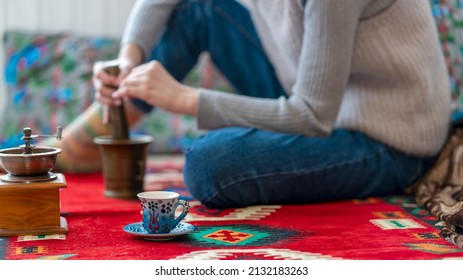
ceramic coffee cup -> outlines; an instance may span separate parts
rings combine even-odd
[[[179,199],[179,194],[174,192],[166,191],[149,191],[138,193],[137,195],[141,203],[142,223],[145,230],[151,234],[163,234],[168,233],[176,227],[189,212],[189,206],[188,202]],[[182,213],[175,218],[176,210],[179,206],[182,206]]]

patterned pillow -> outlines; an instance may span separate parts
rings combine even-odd
[[[6,53],[5,75],[7,87],[7,105],[3,116],[0,121],[0,148],[15,147],[22,144],[21,138],[22,128],[30,126],[35,134],[52,134],[55,130],[57,125],[65,126],[73,120],[93,102],[94,92],[91,80],[92,68],[95,61],[114,59],[117,55],[120,41],[107,38],[95,38],[74,36],[69,34],[41,34],[16,31],[7,31],[4,35],[4,42]],[[161,110],[153,110],[133,131],[148,134],[155,136],[156,142],[151,146],[152,152],[163,153],[181,152],[184,146],[202,133],[196,129],[195,120],[191,117],[171,114]],[[192,85],[213,88],[227,88],[228,84],[210,66],[206,58],[201,60],[203,66],[192,71],[186,78],[186,82]]]
[[[91,78],[93,64],[96,60],[113,58],[118,49],[118,43],[110,39],[96,38],[84,38],[69,36],[65,34],[57,34],[49,35],[7,31],[4,35],[4,44],[6,52],[5,69],[5,76],[7,88],[7,105],[0,123],[0,144],[1,148],[16,146],[21,143],[20,137],[23,127],[31,127],[34,134],[50,134],[54,132],[57,125],[65,125],[71,122],[77,115],[88,107],[93,101]]]
[[[451,84],[453,104],[455,112],[463,112],[463,85],[462,81],[463,75],[462,63],[463,47],[463,0],[430,0],[432,10],[436,23],[440,38],[442,48],[446,61]]]

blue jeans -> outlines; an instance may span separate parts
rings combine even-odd
[[[337,129],[328,137],[309,137],[248,128],[231,127],[211,131],[194,141],[185,151],[186,161],[184,173],[186,185],[190,192],[207,207],[218,208],[239,207],[262,204],[293,204],[367,197],[400,193],[421,176],[430,166],[432,159],[410,156],[378,142],[359,132]],[[205,0],[183,0],[178,6],[169,20],[166,30],[149,59],[159,60],[176,79],[182,80],[195,64],[200,53],[208,50],[215,65],[234,87],[239,94],[268,98],[276,98],[286,95],[262,46],[252,23],[249,12],[235,1]]]

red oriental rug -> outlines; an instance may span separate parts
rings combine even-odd
[[[182,184],[182,161],[174,160],[150,161],[146,178],[146,189],[170,189],[180,193],[182,199],[189,200],[192,207],[185,221],[195,226],[195,230],[168,241],[148,241],[123,231],[123,226],[140,221],[140,205],[138,200],[126,200],[103,197],[104,183],[101,174],[76,175],[66,174],[67,188],[60,192],[61,210],[66,216],[70,234],[60,235],[6,237],[0,238],[0,259],[66,259],[109,260],[126,259],[143,260],[232,259],[251,260],[274,259],[280,260],[323,259],[395,260],[400,259],[463,259],[463,250],[448,243],[438,235],[443,225],[425,209],[417,208],[412,196],[395,196],[303,205],[285,205],[255,206],[238,209],[214,210],[205,208],[188,193]]]

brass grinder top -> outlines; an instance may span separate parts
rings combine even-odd
[[[23,128],[23,136],[21,139],[25,141],[25,144],[15,148],[9,148],[0,150],[0,159],[4,168],[7,172],[7,174],[1,177],[1,180],[7,182],[17,182],[26,183],[54,180],[57,176],[49,171],[54,168],[58,154],[61,153],[61,149],[57,148],[41,146],[35,146],[30,143],[31,140],[38,137],[53,137],[50,135],[32,135],[30,128]],[[61,128],[58,126],[58,133],[55,137],[59,140],[61,139]]]

